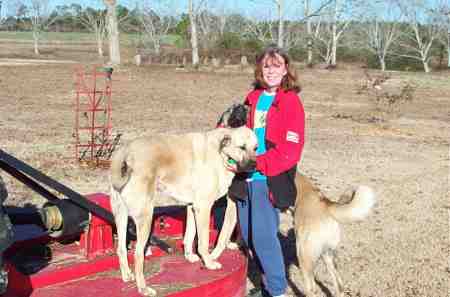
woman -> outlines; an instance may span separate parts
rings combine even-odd
[[[285,268],[281,246],[278,238],[279,218],[279,212],[292,204],[295,199],[296,193],[295,182],[296,166],[300,159],[304,141],[304,127],[305,119],[303,106],[298,95],[300,89],[288,55],[276,47],[268,47],[256,60],[254,89],[247,96],[246,103],[249,107],[249,114],[247,118],[247,126],[253,129],[257,136],[258,140],[256,163],[256,170],[248,175],[246,182],[247,190],[247,199],[237,199],[239,221],[242,237],[261,265],[264,285],[263,292],[258,292],[255,296],[263,294],[273,296],[284,296],[287,285]]]

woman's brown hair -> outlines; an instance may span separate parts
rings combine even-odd
[[[276,54],[277,55],[281,56],[284,60],[286,66],[287,74],[283,78],[280,85],[280,89],[286,91],[293,91],[297,93],[301,92],[301,88],[297,80],[297,76],[296,72],[290,63],[290,59],[287,53],[280,48],[275,46],[268,46],[256,59],[255,76],[255,80],[253,84],[255,89],[264,89],[269,88],[263,78],[263,70],[265,58],[266,57],[276,58]]]

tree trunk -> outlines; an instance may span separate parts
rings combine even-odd
[[[277,1],[278,15],[278,22],[279,20],[278,29],[278,40],[277,45],[279,48],[283,48],[284,44],[283,38],[284,32],[283,10],[283,0],[279,0]]]
[[[119,34],[118,27],[117,15],[116,10],[116,0],[104,0],[104,2],[107,7],[107,16],[109,39],[109,47],[110,63],[114,65],[119,65],[121,61],[120,56]]]
[[[193,0],[189,0],[189,15],[191,31],[191,36],[192,56],[192,63],[195,67],[198,66],[199,62],[198,43],[197,29],[196,16],[193,7]]]
[[[336,67],[337,43],[337,17],[339,6],[339,4],[337,0],[336,0],[335,5],[335,9],[333,17],[332,30],[332,36],[331,55],[331,59],[329,67],[334,68]]]
[[[424,71],[427,73],[429,73],[431,70],[429,66],[427,59],[426,61],[423,61]]]
[[[448,62],[448,68],[450,68],[450,26],[448,29],[448,42],[447,46]]]
[[[384,71],[382,72],[386,71],[386,63],[384,57],[381,57],[380,59],[381,71]]]
[[[97,37],[97,45],[98,53],[99,57],[103,57],[104,53],[103,52],[103,41],[101,37]]]
[[[154,46],[155,54],[159,56],[161,52],[161,45],[160,40],[159,38],[155,38],[154,41]]]
[[[40,55],[39,48],[39,39],[38,34],[37,32],[33,32],[34,47],[34,51],[35,55]]]
[[[309,17],[310,11],[310,1],[312,0],[304,0],[304,6],[305,4],[304,11],[304,15],[306,19],[307,39],[307,63],[308,67],[312,67],[313,63],[313,44],[312,35],[311,18]]]
[[[331,50],[330,68],[335,68],[337,64],[337,46],[336,29],[336,24],[333,24],[333,36]]]

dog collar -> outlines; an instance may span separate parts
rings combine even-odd
[[[226,165],[225,166],[227,170],[233,172],[233,173],[237,173],[237,171],[234,166],[238,163],[233,159],[229,158],[226,162]]]

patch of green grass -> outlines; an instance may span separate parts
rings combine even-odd
[[[75,32],[42,32],[42,40],[51,41],[74,42],[79,42],[94,41],[95,37],[93,33]],[[33,41],[33,33],[30,31],[23,31],[19,32],[19,31],[14,32],[4,31],[0,31],[0,39],[8,39],[20,41]]]
[[[66,42],[70,43],[85,42],[95,42],[95,34],[88,32],[43,32],[41,40],[55,42],[55,41]],[[17,31],[13,32],[7,31],[0,31],[0,40],[10,40],[30,42],[33,40],[33,35],[31,31]],[[126,45],[135,44],[142,39],[142,35],[134,33],[120,33],[121,42]],[[163,43],[174,45],[179,36],[171,34],[173,35],[168,35],[163,38]]]

